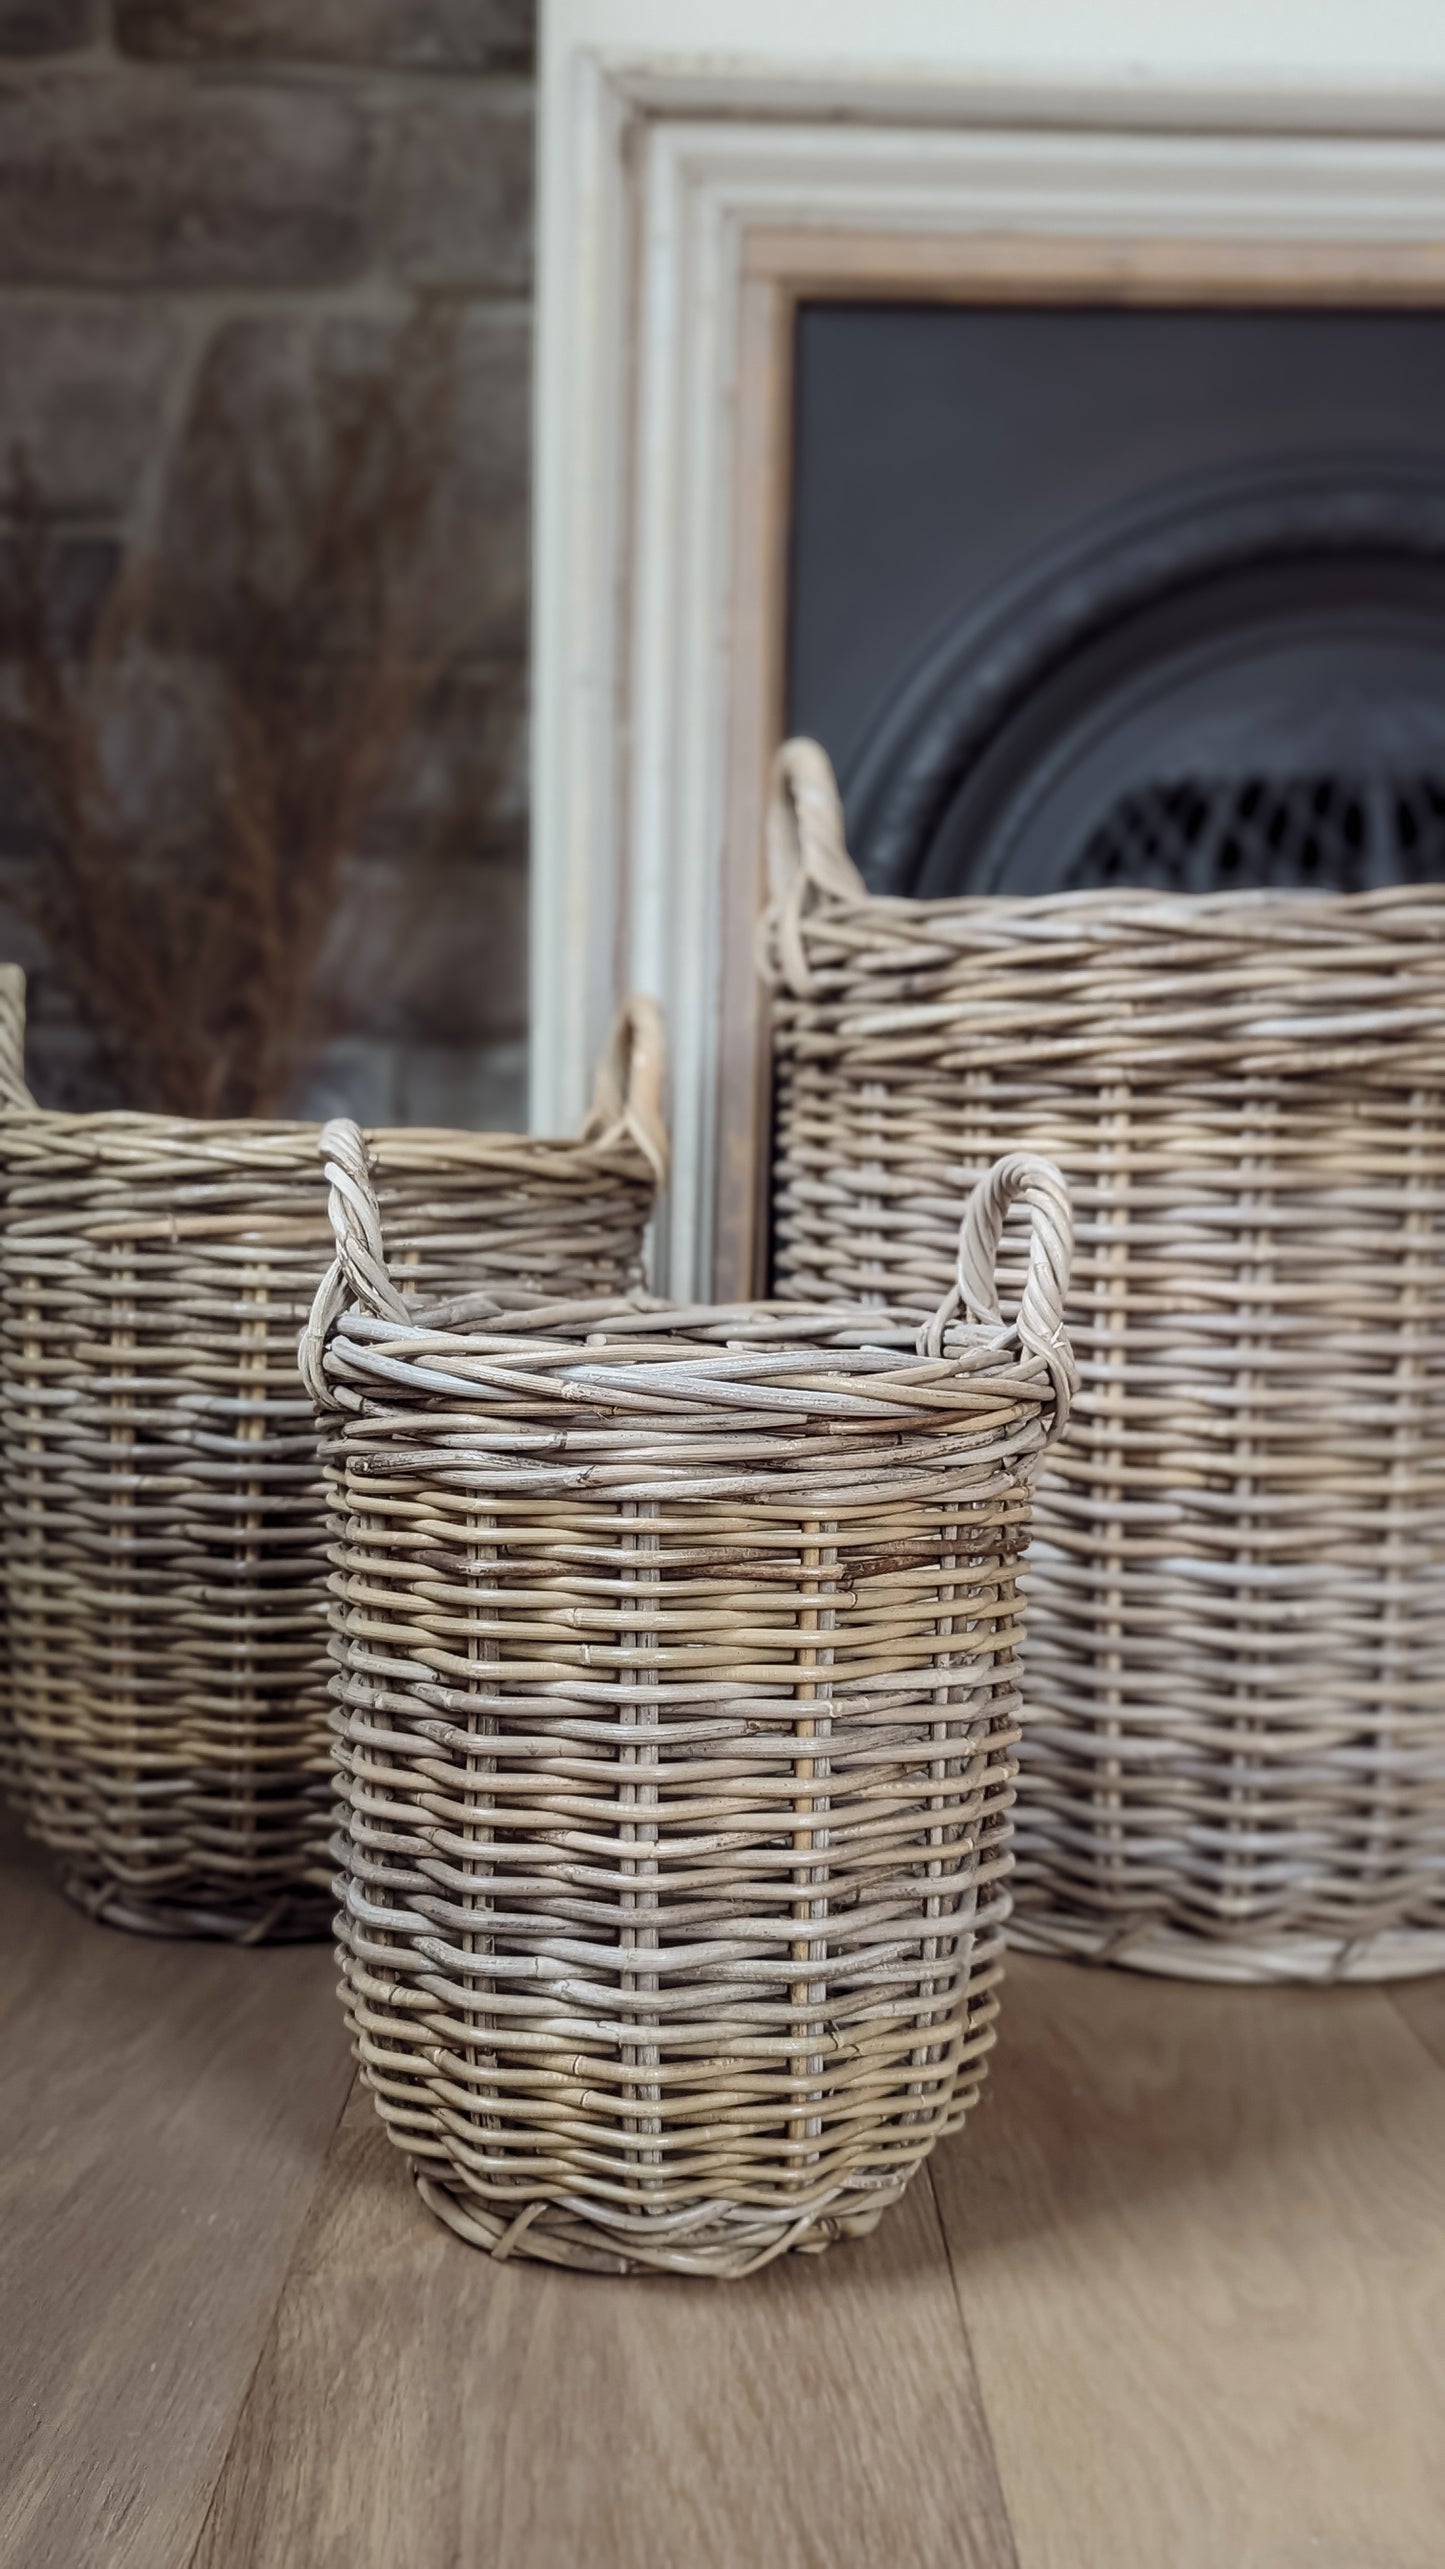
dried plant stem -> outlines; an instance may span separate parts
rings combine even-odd
[[[17,677],[0,714],[0,736],[27,781],[43,826],[44,852],[18,896],[128,1104],[169,1112],[245,1116],[277,1113],[321,1030],[316,971],[334,921],[344,865],[465,637],[431,630],[419,567],[436,548],[455,395],[455,316],[426,310],[400,335],[387,366],[323,388],[305,412],[276,407],[257,438],[237,436],[213,387],[198,404],[196,451],[211,459],[203,509],[216,534],[214,580],[201,586],[200,634],[181,628],[151,569],[131,567],[82,648],[68,647],[57,631],[55,547],[25,457],[13,458],[7,606]]]

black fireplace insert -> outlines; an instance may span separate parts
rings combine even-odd
[[[855,856],[879,892],[1036,894],[1125,883],[1195,891],[1271,885],[1353,890],[1399,880],[1445,880],[1445,312],[986,307],[818,302],[798,314],[788,725],[822,739],[840,772]]]

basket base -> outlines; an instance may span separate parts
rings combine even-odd
[[[60,1875],[60,1886],[66,1897],[95,1921],[136,1934],[229,1942],[241,1945],[330,1941],[336,1905],[330,1893],[303,1887],[237,1898],[179,1892],[167,1897],[145,1898],[111,1881],[69,1871]]]
[[[424,2205],[455,2234],[499,2259],[524,2258],[577,2270],[617,2275],[672,2274],[736,2280],[755,2273],[789,2252],[819,2254],[841,2240],[863,2236],[875,2229],[885,2209],[900,2197],[905,2180],[870,2192],[860,2204],[856,2190],[840,2189],[833,2201],[855,2203],[858,2209],[814,2210],[791,2222],[758,2208],[716,2206],[669,2224],[669,2239],[643,2245],[637,2235],[653,2225],[639,2218],[625,2219],[614,2229],[595,2218],[595,2207],[538,2200],[508,2220],[413,2164],[412,2174]]]
[[[1445,1971],[1445,1929],[1391,1930],[1353,1940],[1282,1931],[1272,1936],[1213,1938],[1150,1922],[1132,1930],[1046,1910],[1034,1912],[1015,1910],[1006,1932],[1008,1945],[1015,1951],[1099,1964],[1109,1964],[1177,1978],[1220,1984],[1253,1985],[1282,1982],[1317,1984],[1380,1982],[1421,1977]]]

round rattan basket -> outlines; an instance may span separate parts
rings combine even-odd
[[[869,2228],[975,2097],[994,2012],[1019,1710],[1017,1577],[1035,1468],[1067,1410],[1073,1371],[1059,1318],[1069,1259],[1069,1203],[1056,1171],[1033,1159],[1003,1162],[969,1204],[955,1289],[935,1315],[578,1300],[526,1312],[477,1299],[414,1317],[399,1296],[360,1134],[328,1127],[340,1275],[319,1305],[302,1366],[329,1416],[344,1991],[365,2080],[429,2207],[469,2242],[573,2267],[735,2276]],[[1019,1196],[1033,1221],[1033,1254],[1016,1323],[998,1313],[992,1269],[1006,1203]]]
[[[1047,899],[871,900],[845,852],[838,794],[823,751],[798,741],[783,751],[769,835],[775,890],[761,945],[775,1000],[775,1288],[785,1296],[917,1301],[945,1281],[960,1201],[1002,1141],[1054,1157],[1074,1191],[1080,1242],[1068,1319],[1082,1378],[1070,1432],[1041,1484],[1029,1582],[1028,1720],[1020,1788],[1013,1941],[1039,1949],[1215,1979],[1389,1977],[1445,1967],[1445,887],[1399,887],[1354,895],[1085,893]]]
[[[254,1939],[327,1934],[332,1918],[325,1503],[311,1406],[296,1369],[296,1344],[332,1250],[317,1125],[193,1122],[141,1114],[60,1115],[28,1106],[0,1122],[4,1509],[12,1764],[26,1825],[55,1855],[67,1891],[100,1918],[129,1928]],[[501,1279],[545,1296],[576,1277],[591,1291],[624,1291],[640,1277],[643,1237],[664,1163],[661,1024],[651,1002],[632,1001],[619,1018],[584,1134],[572,1141],[418,1130],[377,1133],[370,1142],[402,1292],[432,1296]],[[12,1005],[24,991],[14,971],[4,976]]]

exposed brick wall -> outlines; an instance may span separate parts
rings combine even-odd
[[[418,292],[441,288],[463,302],[453,522],[462,532],[436,575],[464,607],[470,654],[447,688],[409,782],[375,813],[349,871],[343,932],[351,947],[396,958],[381,995],[337,1038],[298,1105],[377,1120],[518,1121],[525,1045],[525,649],[532,113],[530,0],[0,0],[0,456],[24,444],[53,524],[66,610],[80,625],[126,558],[139,552],[204,587],[206,534],[191,502],[203,385],[235,423],[280,380],[303,405],[310,386],[403,324]],[[107,1103],[89,1048],[43,960],[0,920],[0,944],[32,967],[32,1076],[54,1102]],[[446,901],[417,913],[415,848],[453,804],[465,776],[476,817]],[[0,873],[35,856],[22,794],[0,774]]]

